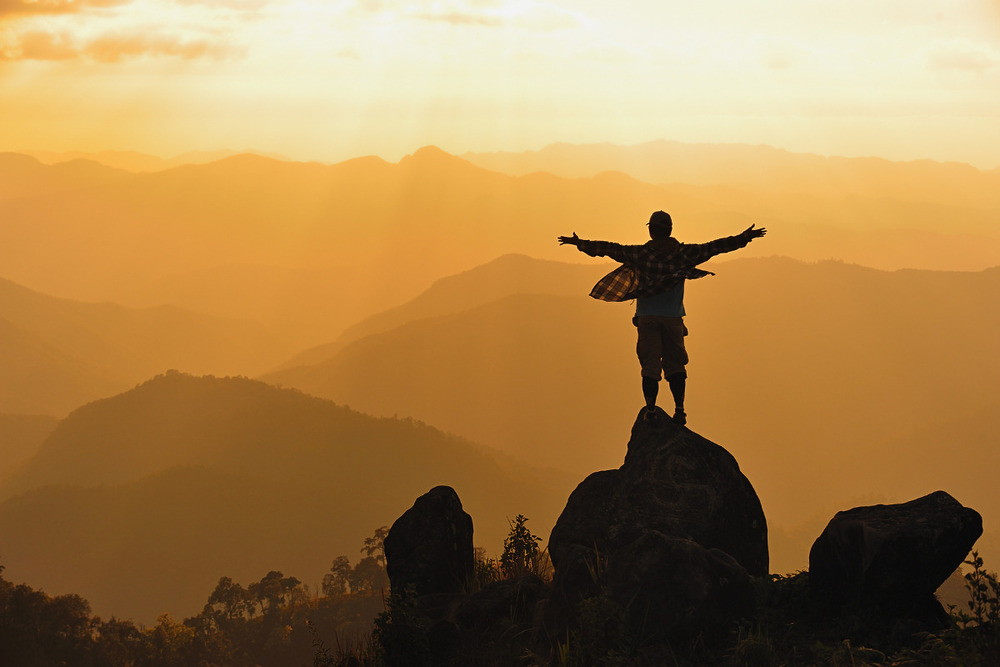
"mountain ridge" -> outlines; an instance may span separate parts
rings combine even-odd
[[[884,183],[889,176],[894,192],[930,198],[940,203],[950,201],[954,194],[939,200],[939,191],[977,193],[974,198],[990,203],[991,209],[1000,205],[997,176],[1000,169],[980,169],[963,162],[926,160],[895,161],[877,157],[846,157],[794,152],[766,145],[698,143],[659,140],[632,145],[555,143],[534,151],[465,152],[462,156],[476,164],[515,176],[540,171],[576,178],[591,176],[609,169],[623,172],[650,183],[685,182],[695,184],[727,183],[759,186],[769,181],[785,181],[787,192],[798,188],[829,193],[830,186],[821,182],[831,174],[842,173],[841,177],[833,180],[837,187],[860,192],[871,191],[871,183],[878,174]],[[914,178],[922,173],[935,175],[937,188],[927,189],[926,178]],[[962,181],[977,181],[972,189],[962,188]],[[846,179],[842,175],[857,174]]]
[[[0,336],[6,341],[0,353],[0,367],[7,369],[0,377],[0,408],[5,412],[63,414],[89,400],[124,389],[154,373],[177,367],[197,372],[252,373],[254,368],[265,369],[282,357],[280,339],[260,325],[190,312],[176,306],[164,305],[135,309],[108,302],[90,303],[48,295],[0,277]]]

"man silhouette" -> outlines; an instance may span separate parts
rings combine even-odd
[[[739,235],[717,239],[703,244],[683,244],[672,237],[672,218],[665,211],[655,211],[647,224],[651,240],[643,245],[624,245],[611,242],[580,239],[576,234],[558,237],[558,243],[574,245],[581,251],[591,256],[607,256],[623,264],[601,279],[589,295],[604,301],[636,300],[636,312],[632,322],[637,328],[637,355],[640,363],[643,395],[645,400],[644,419],[653,419],[661,372],[668,382],[675,404],[674,421],[681,425],[686,423],[684,404],[688,357],[684,344],[685,334],[683,296],[685,281],[715,274],[695,267],[716,255],[745,247],[751,241],[766,234],[766,230],[753,225]]]

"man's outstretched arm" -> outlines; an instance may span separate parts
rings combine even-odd
[[[580,251],[591,256],[605,256],[625,264],[635,264],[638,260],[638,254],[643,246],[628,246],[612,242],[580,239],[574,231],[573,236],[560,236],[556,239],[561,244],[575,245]]]
[[[721,238],[702,244],[684,244],[683,248],[688,265],[695,266],[719,254],[733,251],[745,247],[753,240],[766,234],[766,228],[757,228],[752,225],[740,234],[734,236]]]

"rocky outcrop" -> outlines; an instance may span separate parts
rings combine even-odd
[[[859,507],[837,513],[813,545],[809,555],[810,583],[817,593],[838,604],[874,605],[883,610],[897,615],[924,616],[931,610],[938,614],[943,613],[932,594],[963,561],[982,532],[982,519],[977,511],[965,507],[944,491],[937,491],[918,499],[900,504]]]
[[[829,627],[863,643],[881,637],[910,637],[917,631],[940,626],[943,610],[932,594],[959,565],[983,530],[981,516],[942,491],[907,503],[858,508],[838,513],[811,549],[809,570],[786,580],[779,595],[774,583],[763,585],[754,578],[768,576],[767,528],[758,496],[732,456],[722,448],[674,422],[660,409],[655,420],[636,419],[622,467],[589,475],[571,495],[551,534],[548,547],[555,569],[551,585],[534,575],[485,584],[474,577],[472,522],[453,489],[439,486],[422,496],[393,525],[384,542],[393,600],[402,605],[390,620],[404,638],[420,635],[421,657],[405,650],[405,665],[518,664],[546,660],[596,664],[641,655],[636,664],[717,664],[730,654],[735,621],[755,615],[758,621],[777,609],[789,618],[787,628],[824,633]],[[396,595],[414,593],[411,607]]]
[[[557,570],[570,545],[578,545],[611,555],[652,530],[669,537],[689,540],[707,549],[718,549],[730,555],[753,576],[766,576],[769,572],[766,520],[757,494],[729,452],[686,428],[676,425],[662,410],[657,409],[658,418],[651,423],[638,418],[633,427],[626,457],[620,469],[593,473],[584,480],[571,495],[551,534],[548,549]]]
[[[402,591],[411,587],[417,596],[440,595],[452,595],[460,593],[471,577],[474,565],[473,532],[472,518],[463,509],[457,493],[449,486],[438,486],[416,499],[413,506],[394,522],[384,540],[386,567],[393,591]]]
[[[767,524],[757,494],[728,451],[674,422],[659,408],[655,420],[636,419],[623,465],[619,469],[597,472],[587,477],[572,493],[551,534],[548,548],[555,567],[552,597],[545,614],[551,630],[574,625],[576,611],[583,600],[603,596],[625,609],[634,634],[646,640],[688,641],[692,637],[727,632],[734,621],[752,612],[754,601],[753,576],[768,575]]]

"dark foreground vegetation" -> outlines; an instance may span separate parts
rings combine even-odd
[[[312,664],[318,646],[332,646],[341,654],[357,652],[370,642],[372,619],[385,608],[383,592],[389,587],[380,543],[387,529],[381,528],[364,542],[362,559],[352,567],[347,556],[337,557],[322,582],[322,592],[312,592],[296,578],[274,570],[246,586],[222,576],[200,613],[180,622],[163,613],[152,627],[141,627],[126,619],[92,617],[89,602],[77,595],[50,596],[25,584],[16,585],[4,579],[0,568],[0,665],[15,667],[177,667],[242,666],[281,667]]]
[[[319,592],[312,592],[297,580],[274,570],[246,587],[223,576],[200,613],[179,622],[164,614],[153,627],[140,627],[130,621],[92,616],[88,602],[77,595],[50,596],[25,584],[16,585],[4,579],[0,567],[0,665],[94,667],[292,666],[337,667],[436,665],[434,639],[418,606],[408,591],[389,591],[382,542],[387,530],[382,527],[363,543],[363,558],[353,567],[344,555],[334,560]],[[888,621],[873,611],[853,610],[830,616],[810,592],[808,572],[759,579],[756,610],[723,637],[692,636],[672,646],[652,645],[630,631],[629,610],[600,595],[581,601],[575,627],[563,637],[545,638],[546,650],[525,630],[532,610],[512,608],[502,630],[486,629],[449,659],[449,664],[606,666],[647,665],[793,665],[870,666],[935,665],[986,666],[1000,664],[1000,585],[996,574],[986,570],[981,558],[973,551],[964,579],[969,601],[961,607],[952,605],[945,626],[931,631],[920,622]],[[495,560],[478,551],[475,571],[467,586],[470,592],[527,580],[551,583],[551,564],[521,515],[513,521],[503,554]]]

